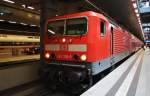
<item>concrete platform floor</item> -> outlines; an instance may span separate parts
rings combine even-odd
[[[141,70],[139,79],[137,87],[136,94],[135,96],[150,96],[150,49],[148,48],[147,48],[144,53],[144,56],[142,65],[142,69]]]

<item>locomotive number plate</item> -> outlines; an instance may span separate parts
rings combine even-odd
[[[60,50],[63,51],[67,51],[68,49],[68,45],[67,44],[64,44],[60,45]]]

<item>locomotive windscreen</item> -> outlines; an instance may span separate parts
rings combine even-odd
[[[76,18],[68,19],[61,20],[51,21],[48,22],[48,30],[47,28],[48,32],[48,36],[55,36],[70,35],[82,35],[86,33],[87,29],[87,19],[84,17],[80,18]]]

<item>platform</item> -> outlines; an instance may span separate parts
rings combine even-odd
[[[37,60],[39,60],[40,56],[41,55],[23,55],[21,56],[12,56],[0,58],[0,63],[7,62],[21,61],[24,60],[32,60],[30,59],[34,60],[32,59]]]
[[[143,63],[142,64],[142,68],[140,74],[140,76],[137,88],[136,95],[137,96],[150,96],[150,85],[149,87],[150,81],[150,49],[147,48],[144,53]]]
[[[39,79],[38,71],[40,67],[40,61],[33,61],[35,62],[31,61],[33,62],[27,62],[22,64],[22,62],[20,62],[17,64],[11,64],[7,66],[1,67],[0,68],[0,78],[3,78],[1,79],[0,80],[0,94],[1,92],[1,91],[6,90],[10,88],[11,88],[22,85],[23,84],[34,81],[38,79]],[[11,65],[13,66],[10,66]]]
[[[146,48],[145,51],[142,49],[136,53],[127,60],[121,65],[105,77],[93,86],[88,90],[82,94],[80,95],[83,96],[150,96],[150,88],[149,84],[150,78],[150,65],[149,61],[150,55],[150,49],[148,48]]]

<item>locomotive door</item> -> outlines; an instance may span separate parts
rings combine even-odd
[[[113,41],[114,43],[113,36],[113,27],[111,27],[110,32],[110,54],[112,57],[113,54],[113,50],[114,52],[113,47]]]

